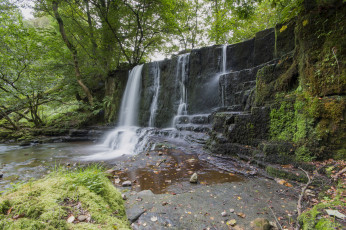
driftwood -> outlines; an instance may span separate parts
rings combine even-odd
[[[309,173],[301,168],[298,169],[302,170],[305,173],[308,179],[308,181],[302,189],[301,194],[300,193],[297,205],[298,217],[301,215],[302,211],[302,201],[306,190],[311,183],[313,179],[314,176],[310,177]],[[297,219],[296,230],[299,230],[300,229],[300,225]]]
[[[346,167],[344,168],[333,176],[333,179],[336,180],[337,180],[340,175],[346,172]]]
[[[283,230],[283,229],[276,216],[274,212],[270,206],[268,205],[267,204],[268,207],[271,211],[275,219],[275,220],[280,228],[282,230]]]

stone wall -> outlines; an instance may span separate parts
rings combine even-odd
[[[218,45],[192,50],[189,57],[188,70],[188,75],[185,85],[187,89],[187,110],[189,115],[210,113],[223,106],[232,106],[238,104],[245,104],[240,108],[245,108],[247,99],[255,85],[256,73],[263,63],[273,61],[275,53],[275,29],[267,29],[256,34],[255,38],[236,44],[228,45],[226,50],[227,56],[226,71],[227,73],[220,77],[222,69],[222,45]],[[167,59],[159,62],[160,72],[160,88],[157,113],[155,121],[155,126],[160,128],[167,127],[171,127],[173,119],[177,111],[181,94],[179,83],[179,79],[177,79],[177,63],[178,57],[175,56],[171,59]],[[142,88],[140,110],[140,126],[147,126],[150,115],[150,106],[152,102],[154,93],[154,63],[146,63],[143,69]],[[220,89],[224,89],[227,93],[221,96]],[[221,102],[225,101],[224,105]]]

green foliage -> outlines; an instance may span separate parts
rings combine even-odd
[[[273,8],[274,6],[277,10],[277,14],[278,22],[285,22],[297,16],[303,9],[303,4],[304,0],[269,0],[269,1],[271,4]]]
[[[0,2],[0,16],[4,23],[0,28],[0,47],[2,51],[0,54],[0,107],[2,111],[0,114],[0,119],[3,127],[16,130],[22,125],[36,126],[37,127],[44,125],[42,118],[43,109],[42,105],[47,104],[53,101],[61,101],[65,94],[59,92],[66,82],[64,75],[67,76],[70,71],[70,67],[62,65],[66,50],[61,48],[61,42],[58,38],[47,17],[44,24],[31,24],[23,20],[17,7],[7,1]],[[35,25],[40,26],[46,27],[35,27]]]
[[[104,185],[108,180],[103,173],[104,169],[103,167],[96,165],[90,167],[86,170],[84,169],[80,169],[76,172],[74,172],[68,175],[70,178],[74,179],[73,182],[73,186],[83,186],[89,189],[90,191],[95,193],[99,195],[105,195],[105,190],[106,192]]]

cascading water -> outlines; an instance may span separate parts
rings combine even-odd
[[[222,50],[222,73],[226,73],[226,69],[227,55],[227,45],[225,45],[227,44],[223,45]]]
[[[222,50],[222,68],[221,72],[218,76],[218,78],[222,75],[226,73],[227,69],[226,71],[227,57],[227,45],[225,45],[227,44],[223,45]],[[224,96],[225,94],[225,90],[224,86],[221,86],[221,100],[222,106],[225,106],[225,100]]]
[[[154,127],[156,114],[157,109],[157,105],[159,93],[160,87],[160,72],[159,63],[157,62],[155,62],[154,69],[154,93],[152,102],[150,108],[150,116],[148,126],[150,127]]]
[[[178,117],[182,115],[187,115],[187,90],[185,84],[187,80],[188,74],[189,54],[185,54],[178,56],[177,63],[176,79],[179,79],[180,99],[179,105],[177,111],[177,113],[173,120],[173,127],[175,127],[175,125],[177,118]]]
[[[138,143],[139,137],[137,134],[138,127],[135,126],[138,125],[138,117],[140,96],[141,78],[143,65],[138,65],[131,70],[129,76],[125,91],[122,99],[119,117],[119,122],[117,128],[109,134],[103,144],[107,148],[111,150],[90,156],[88,156],[86,160],[105,160],[115,158],[125,154],[134,154],[137,143]]]
[[[119,122],[118,126],[133,126],[137,125],[138,121],[138,110],[140,97],[140,93],[141,77],[143,65],[138,65],[132,69],[129,75],[129,78],[126,86],[121,105],[120,111]]]

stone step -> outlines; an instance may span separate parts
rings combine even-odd
[[[202,132],[209,132],[211,129],[211,125],[204,125],[188,124],[177,124],[176,127],[177,130],[182,131],[187,130],[185,131]]]
[[[213,117],[213,122],[212,129],[214,132],[218,132],[221,133],[226,132],[227,134],[227,130],[224,129],[230,126],[230,125],[235,123],[236,117],[243,116],[248,116],[249,114],[245,112],[217,112],[219,113],[215,113]]]
[[[214,112],[216,113],[219,112],[242,112],[243,110],[243,105],[239,104],[236,104],[234,105],[222,107],[217,108]]]
[[[184,115],[178,116],[174,119],[176,119],[176,124],[209,124],[211,119],[210,120],[211,116],[210,114],[199,114],[195,115]]]

